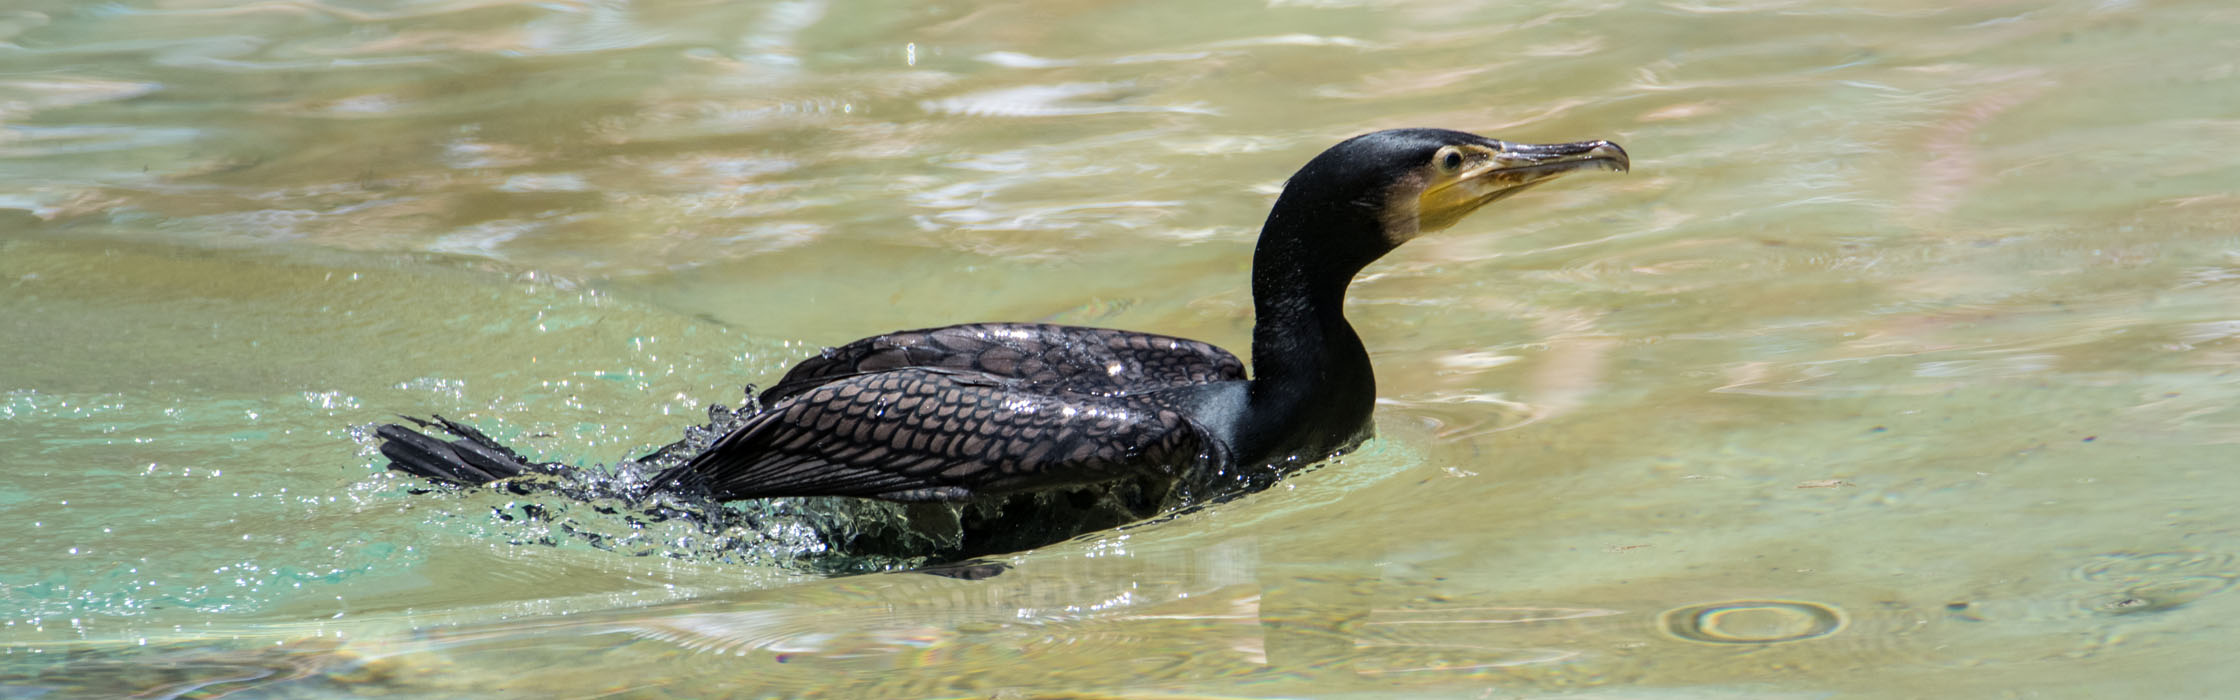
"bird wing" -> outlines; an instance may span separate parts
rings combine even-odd
[[[1111,480],[1136,475],[1173,475],[1209,444],[1201,427],[1148,397],[1034,393],[1020,390],[1020,382],[955,370],[922,367],[880,371],[839,378],[802,390],[718,441],[694,459],[660,476],[656,483],[699,483],[721,500],[758,497],[831,495],[868,497],[899,501],[957,501],[974,496]]]
[[[1066,393],[1110,396],[1246,378],[1244,366],[1233,354],[1206,342],[1161,335],[1060,325],[1003,323],[999,324],[969,324],[896,332],[863,339],[824,352],[799,364],[761,397],[765,403],[773,403],[835,379],[906,368],[934,368],[963,371],[1016,382],[1013,386],[1028,393]]]

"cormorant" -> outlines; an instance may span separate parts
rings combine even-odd
[[[1419,128],[1380,131],[1350,138],[1322,152],[1289,178],[1262,229],[1253,258],[1254,324],[1251,371],[1232,354],[1205,342],[1138,332],[1030,323],[969,324],[896,332],[855,341],[803,361],[760,396],[760,408],[713,440],[675,444],[637,462],[670,465],[647,483],[653,488],[698,493],[719,501],[788,496],[845,496],[905,503],[949,503],[953,541],[932,551],[888,551],[943,560],[1031,548],[1171,510],[1262,489],[1285,471],[1349,451],[1370,436],[1375,386],[1367,351],[1343,314],[1344,293],[1357,272],[1407,240],[1452,226],[1482,206],[1582,168],[1626,171],[1629,156],[1609,140],[1542,145],[1506,142],[1457,131]],[[393,424],[377,429],[392,468],[438,481],[474,485],[564,466],[533,464],[466,426],[437,418],[458,440],[445,442]]]

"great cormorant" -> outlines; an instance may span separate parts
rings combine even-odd
[[[1252,261],[1255,315],[1250,370],[1232,354],[1208,343],[1154,334],[1046,324],[985,323],[896,332],[851,342],[801,362],[760,397],[760,409],[690,456],[672,454],[649,488],[695,492],[721,501],[784,496],[846,496],[909,503],[976,504],[951,516],[962,537],[941,551],[888,552],[945,559],[1029,548],[1156,513],[1262,488],[1286,470],[1348,451],[1370,436],[1375,387],[1368,353],[1343,314],[1344,293],[1360,269],[1412,238],[1449,227],[1485,205],[1575,170],[1627,170],[1628,155],[1609,140],[1533,146],[1442,129],[1395,129],[1352,137],[1322,152],[1289,178],[1264,225]],[[445,442],[393,424],[377,430],[392,468],[435,480],[472,485],[565,467],[532,464],[464,425],[440,422],[461,439]],[[1099,499],[1119,512],[1090,513]]]

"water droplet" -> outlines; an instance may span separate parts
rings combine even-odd
[[[2233,579],[2217,576],[2193,576],[2143,583],[2129,587],[2120,593],[2098,597],[2087,601],[2087,608],[2098,612],[2117,615],[2164,611],[2184,606],[2204,597],[2221,592],[2231,587]]]

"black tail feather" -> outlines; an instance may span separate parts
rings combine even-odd
[[[432,421],[400,416],[424,429],[440,429],[459,438],[448,442],[402,425],[390,424],[379,426],[375,433],[381,440],[380,452],[391,461],[389,468],[441,483],[477,486],[533,472],[548,473],[553,470],[547,465],[535,464],[472,427],[435,415]]]

